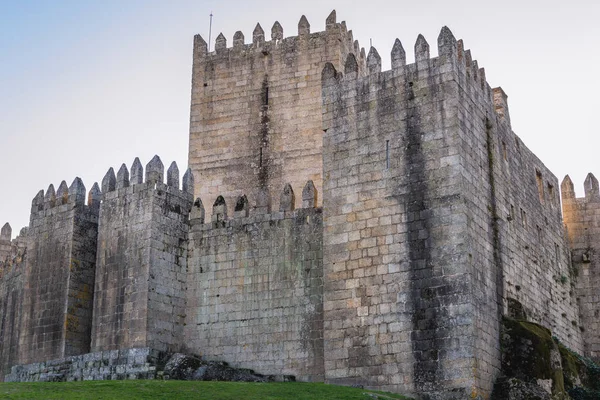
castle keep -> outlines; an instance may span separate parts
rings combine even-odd
[[[144,167],[139,159],[115,172],[112,168],[88,193],[80,179],[38,192],[32,203],[30,224],[13,241],[10,225],[3,226],[0,237],[0,369],[8,380],[36,380],[59,362],[77,370],[68,379],[117,379],[155,376],[148,363],[168,353],[184,352],[269,374],[294,375],[298,380],[360,385],[432,399],[488,398],[500,370],[500,321],[503,314],[543,324],[570,349],[596,359],[600,358],[598,244],[599,182],[590,174],[585,183],[585,198],[577,198],[569,177],[561,183],[512,131],[506,95],[501,88],[491,88],[469,49],[444,26],[437,40],[437,57],[423,35],[414,43],[414,63],[408,65],[404,46],[397,38],[391,50],[392,69],[382,72],[380,53],[372,46],[367,55],[333,11],[327,19],[325,32],[311,33],[307,18],[300,19],[297,36],[285,37],[280,23],[274,23],[269,41],[258,24],[248,45],[242,32],[235,33],[232,48],[220,34],[211,53],[199,34],[194,38],[189,167],[181,179],[175,162],[167,170],[157,156]],[[110,369],[119,360],[130,367]]]

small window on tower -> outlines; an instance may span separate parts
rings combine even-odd
[[[536,169],[536,179],[539,195],[540,202],[543,204],[544,202],[544,188],[542,175],[540,171]]]

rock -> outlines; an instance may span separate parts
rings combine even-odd
[[[241,369],[233,368],[222,362],[210,362],[205,365],[200,366],[193,374],[193,380],[206,381],[223,381],[246,382],[266,382],[272,380],[262,375],[255,374],[253,370],[247,369]]]
[[[498,400],[552,400],[551,394],[543,388],[535,383],[531,382],[525,382],[516,378],[500,379],[495,385],[493,399]]]
[[[196,370],[203,365],[203,361],[196,357],[179,353],[174,353],[167,362],[164,369],[163,375],[165,378],[177,380],[192,380]]]

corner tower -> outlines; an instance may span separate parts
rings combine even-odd
[[[265,41],[265,33],[259,23],[254,29],[251,44],[246,44],[242,32],[235,32],[232,47],[228,48],[226,38],[221,34],[217,37],[213,52],[208,52],[207,44],[199,34],[195,37],[194,46],[189,155],[189,165],[197,182],[203,183],[196,188],[195,197],[199,196],[208,204],[212,204],[220,194],[228,204],[234,204],[238,197],[245,194],[251,199],[264,198],[257,193],[267,191],[270,200],[277,199],[285,183],[301,188],[307,180],[312,180],[319,192],[322,187],[322,151],[321,72],[326,61],[341,69],[348,53],[354,52],[358,57],[360,50],[358,43],[353,41],[352,32],[347,30],[344,22],[337,24],[334,10],[326,20],[326,31],[311,34],[309,21],[303,16],[298,23],[298,36],[284,38],[283,27],[277,22],[271,27],[271,41]],[[296,198],[296,207],[301,207],[301,198]],[[364,58],[357,57],[364,65]]]

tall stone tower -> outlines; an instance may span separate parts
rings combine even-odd
[[[555,276],[570,279],[567,247],[563,234],[557,192],[557,180],[511,130],[506,97],[500,88],[492,89],[486,81],[484,71],[446,27],[437,39],[438,57],[431,56],[429,43],[420,34],[414,46],[415,63],[408,65],[402,44],[397,40],[391,51],[392,70],[382,72],[380,54],[372,47],[363,69],[351,53],[340,71],[328,63],[323,71],[323,199],[324,334],[325,376],[328,382],[361,385],[412,394],[428,399],[488,398],[500,369],[499,324],[512,302],[524,304],[528,319],[552,328],[554,334],[576,351],[582,350],[581,332],[570,322],[578,319],[575,299]]]
[[[217,37],[213,52],[207,52],[207,44],[198,34],[194,41],[193,70],[189,153],[189,165],[197,182],[203,183],[197,187],[195,195],[201,197],[206,205],[211,206],[219,195],[223,196],[227,204],[234,204],[239,196],[246,195],[252,202],[251,206],[268,207],[271,200],[277,199],[286,182],[297,188],[303,187],[307,180],[312,180],[318,192],[322,189],[322,162],[321,71],[327,61],[340,68],[349,52],[359,51],[357,42],[353,42],[351,31],[347,31],[345,23],[337,23],[335,10],[327,18],[325,32],[310,33],[310,25],[304,16],[300,19],[297,36],[284,38],[283,27],[277,22],[271,27],[271,41],[265,40],[265,34],[260,24],[255,27],[251,44],[245,44],[244,35],[239,31],[234,34],[233,47],[228,48],[225,37],[221,34]],[[298,196],[295,207],[301,207],[301,200]]]

